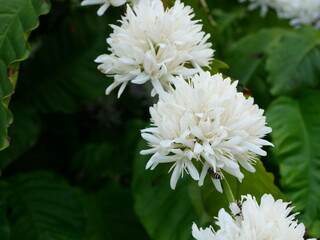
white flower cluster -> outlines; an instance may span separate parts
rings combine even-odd
[[[237,81],[232,83],[229,78],[225,79],[219,74],[212,76],[208,72],[204,72],[203,67],[209,67],[214,51],[207,41],[210,36],[202,31],[202,27],[197,20],[193,20],[194,14],[192,9],[177,0],[171,8],[165,9],[161,0],[145,0],[135,4],[132,9],[128,4],[126,13],[120,21],[121,26],[111,25],[114,31],[107,40],[110,53],[101,55],[95,60],[99,64],[98,69],[107,75],[114,77],[114,82],[106,89],[106,95],[119,86],[118,97],[120,96],[129,82],[137,84],[151,83],[153,87],[151,95],[159,95],[159,101],[155,106],[150,108],[152,127],[142,130],[142,137],[147,140],[151,149],[142,151],[141,154],[153,154],[146,167],[153,169],[160,163],[171,163],[172,175],[170,185],[174,189],[180,176],[186,172],[202,186],[205,176],[209,173],[217,190],[222,192],[220,180],[224,178],[224,171],[230,174],[242,181],[244,176],[240,170],[240,165],[249,171],[254,172],[253,164],[257,155],[265,156],[266,152],[260,149],[264,146],[272,144],[262,138],[272,130],[267,125],[262,110],[253,104],[253,98],[246,99],[242,93],[237,92]],[[203,169],[199,175],[198,167]]]
[[[145,0],[136,5],[132,9],[128,6],[126,14],[121,21],[121,26],[112,25],[114,31],[107,40],[111,54],[103,54],[96,59],[96,62],[101,64],[97,67],[108,76],[114,76],[114,83],[107,88],[106,93],[108,94],[115,88],[121,85],[118,95],[119,97],[129,81],[136,84],[143,84],[150,80],[154,88],[152,95],[169,87],[173,82],[175,76],[180,75],[188,77],[200,71],[202,67],[208,66],[212,57],[214,51],[210,48],[212,43],[206,43],[210,35],[201,31],[202,27],[197,21],[191,19],[194,17],[193,10],[179,1],[176,1],[173,7],[165,10],[161,0]]]
[[[267,12],[268,8],[273,8],[277,13],[279,18],[290,19],[290,24],[294,26],[307,25],[313,25],[316,29],[320,29],[320,0],[238,0],[241,2],[250,1],[249,9],[251,10],[256,8],[261,7],[261,15],[264,16]]]
[[[295,218],[296,214],[289,215],[293,208],[288,206],[290,203],[280,200],[276,200],[270,195],[266,194],[262,196],[260,206],[257,202],[255,198],[250,195],[244,196],[243,195],[241,203],[234,203],[230,204],[232,216],[223,209],[219,211],[216,224],[221,228],[216,232],[211,226],[205,229],[199,228],[194,223],[192,227],[192,234],[195,239],[200,240],[280,240],[304,240],[305,228],[302,222],[299,225]],[[315,239],[308,239],[311,240],[317,240]]]
[[[271,128],[265,126],[266,122],[262,111],[258,106],[253,104],[253,98],[246,99],[243,94],[237,91],[237,81],[232,83],[230,78],[224,79],[221,74],[211,75],[207,72],[202,72],[187,80],[177,76],[174,80],[175,84],[168,92],[164,92],[159,95],[159,102],[150,108],[152,127],[143,130],[142,137],[149,142],[150,149],[140,152],[144,154],[153,154],[146,167],[153,169],[160,163],[173,162],[172,168],[171,186],[174,190],[178,179],[185,170],[201,185],[209,170],[220,175],[212,178],[217,190],[221,192],[220,180],[223,176],[222,170],[236,177],[241,181],[243,176],[240,170],[239,164],[249,171],[254,172],[255,170],[252,164],[256,155],[265,156],[266,152],[261,149],[262,146],[273,145],[267,141],[262,139],[267,133],[271,132]],[[202,170],[200,176],[194,165],[196,161],[202,163]]]

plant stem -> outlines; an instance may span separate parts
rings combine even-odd
[[[235,199],[231,189],[230,186],[225,178],[222,181],[222,185],[223,191],[225,194],[229,203],[235,202]]]
[[[206,2],[206,0],[200,0],[200,2],[207,15],[209,23],[213,26],[217,26],[217,24],[212,17],[211,12],[210,14],[210,10]]]

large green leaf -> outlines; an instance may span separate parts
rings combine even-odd
[[[21,79],[18,88],[22,90],[24,100],[42,112],[57,112],[72,113],[80,109],[83,104],[91,100],[102,97],[108,84],[107,77],[97,70],[97,65],[94,61],[98,56],[107,52],[107,45],[105,40],[110,30],[107,25],[115,22],[110,12],[101,17],[96,15],[95,9],[79,8],[75,8],[56,29],[49,34],[44,35],[42,43],[38,44],[39,48],[32,58],[22,66]],[[120,14],[117,10],[115,14]]]
[[[277,45],[271,52],[266,65],[267,69],[270,73],[268,81],[271,85],[271,94],[277,95],[290,93],[301,90],[301,87],[309,86],[314,87],[319,83],[320,75],[320,32],[310,27],[306,27],[289,32],[285,35],[280,44]]]
[[[285,31],[284,29],[274,28],[275,29],[264,29],[254,34],[246,36],[230,46],[226,52],[225,61],[229,64],[230,68],[230,75],[234,78],[239,79],[243,84],[248,84],[251,79],[257,74],[257,71],[266,58],[267,54],[279,41]]]
[[[320,237],[320,177],[319,173],[320,169],[320,112],[320,92],[316,91],[308,91],[297,100],[287,97],[281,97],[273,102],[267,112],[268,121],[273,130],[271,134],[272,139],[275,146],[274,152],[275,158],[280,166],[281,182],[286,196],[296,206],[295,210],[301,212],[299,216],[304,223],[310,228],[310,233],[317,237]]]
[[[145,170],[145,166],[150,156],[140,156],[139,151],[148,147],[145,141],[140,141],[138,145],[138,151],[135,160],[134,167],[133,192],[135,203],[135,210],[152,239],[159,240],[182,240],[193,239],[191,233],[191,226],[194,221],[198,221],[198,217],[194,207],[189,196],[189,188],[190,178],[188,175],[181,179],[179,181],[175,190],[171,190],[169,182],[170,174],[167,174],[160,164],[154,171]]]
[[[233,193],[236,200],[240,200],[242,195],[250,194],[254,196],[259,200],[263,194],[271,194],[277,199],[283,199],[283,196],[281,192],[274,184],[274,178],[272,174],[267,172],[259,159],[255,165],[256,171],[255,173],[251,173],[247,171],[243,170],[245,176],[241,184],[235,177],[226,174],[226,178],[231,188]],[[201,194],[203,207],[209,216],[213,217],[218,215],[218,211],[223,207],[229,210],[228,205],[228,201],[225,195],[218,192],[213,185],[211,179],[207,178],[204,185],[201,189]]]
[[[47,172],[33,172],[31,173],[17,175],[9,179],[6,187],[2,188],[3,192],[7,197],[8,205],[10,206],[11,212],[8,217],[12,228],[10,240],[79,240],[83,239],[83,229],[84,225],[83,212],[81,206],[72,189],[67,183]]]
[[[138,218],[134,213],[133,207],[133,203],[130,190],[128,187],[122,187],[119,183],[110,182],[103,188],[97,192],[86,194],[83,199],[87,218],[86,227],[86,239],[91,240],[124,240],[131,238],[143,240],[144,239],[149,239]]]
[[[29,52],[27,41],[29,35],[32,30],[37,27],[39,23],[38,18],[39,15],[47,13],[49,10],[49,0],[1,0],[0,3],[0,77],[0,150],[8,146],[9,142],[7,138],[7,127],[13,121],[12,116],[8,108],[9,101],[16,85],[17,73],[19,66],[18,62],[27,58]]]

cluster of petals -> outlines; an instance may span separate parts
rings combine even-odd
[[[101,16],[104,14],[107,9],[111,6],[118,7],[128,2],[130,2],[134,4],[138,2],[140,0],[83,0],[81,3],[82,6],[91,5],[101,5],[97,12],[98,15]]]
[[[268,8],[273,8],[277,13],[279,18],[290,19],[290,24],[294,26],[307,25],[311,25],[320,30],[320,0],[239,0],[239,2],[250,1],[249,9],[253,9],[261,7],[261,15],[266,15]]]
[[[152,126],[142,130],[142,137],[149,142],[150,149],[141,151],[141,154],[153,154],[145,167],[153,169],[160,163],[172,163],[171,171],[173,170],[170,183],[172,189],[174,189],[179,178],[186,172],[190,174],[193,179],[198,180],[201,187],[209,169],[223,176],[224,171],[236,177],[241,181],[243,177],[239,164],[249,171],[254,172],[253,164],[257,155],[265,156],[266,152],[260,148],[264,145],[273,145],[262,138],[272,130],[266,126],[266,119],[263,115],[263,110],[253,103],[253,97],[246,98],[242,93],[237,91],[237,81],[232,83],[230,78],[224,79],[220,73],[211,76],[209,72],[202,72],[185,81],[182,77],[175,77],[175,86],[167,92],[159,93],[159,101],[150,110]],[[218,191],[222,191],[220,183],[220,179],[212,178],[214,184]],[[200,175],[195,166],[194,162],[199,162],[202,167]]]
[[[227,213],[224,208],[219,211],[216,223],[219,228],[216,232],[211,226],[204,229],[198,228],[196,224],[193,224],[192,229],[192,234],[195,239],[200,240],[304,240],[305,227],[301,222],[299,225],[295,218],[296,214],[290,214],[293,208],[292,207],[288,207],[290,203],[279,200],[275,200],[269,193],[262,196],[260,206],[255,198],[250,195],[242,196],[242,204],[236,203],[229,204],[232,214]]]
[[[106,90],[107,95],[116,87],[121,86],[118,93],[119,97],[130,80],[133,84],[143,84],[150,81],[153,87],[152,94],[154,95],[158,92],[168,88],[173,82],[175,76],[181,75],[184,77],[188,77],[200,71],[201,67],[205,67],[209,65],[214,51],[210,48],[212,43],[206,43],[210,35],[202,32],[202,25],[196,20],[192,20],[194,16],[193,9],[177,0],[172,8],[165,9],[161,0],[144,0],[136,4],[132,8],[128,6],[125,16],[122,17],[121,26],[111,25],[113,32],[107,40],[109,47],[110,54],[104,54],[99,56],[95,61],[99,64],[98,69],[108,76],[114,77],[114,81]]]

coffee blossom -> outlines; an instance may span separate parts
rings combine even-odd
[[[249,1],[250,3],[248,7],[250,10],[261,7],[261,15],[264,16],[269,8],[273,8],[277,13],[279,18],[288,19],[290,20],[290,24],[294,26],[307,25],[311,25],[320,30],[320,0],[239,0],[240,2]]]
[[[114,81],[106,90],[107,95],[116,87],[121,86],[117,96],[119,97],[129,82],[137,84],[143,84],[149,81],[153,84],[153,95],[162,90],[167,89],[174,80],[174,76],[180,75],[188,77],[200,71],[200,67],[204,66],[208,66],[213,55],[213,51],[210,43],[206,43],[210,35],[201,31],[202,27],[197,20],[191,20],[194,16],[193,10],[179,1],[176,1],[173,7],[166,10],[160,0],[144,0],[135,5],[132,10],[128,5],[126,14],[121,21],[121,26],[110,25],[114,31],[107,40],[109,47],[110,54],[104,54],[99,56],[95,61],[100,64],[97,68],[108,76],[114,76]]]
[[[266,126],[266,119],[263,115],[263,110],[253,103],[253,98],[246,99],[244,95],[236,90],[237,81],[232,83],[230,78],[224,79],[221,74],[211,75],[207,72],[202,72],[186,81],[181,77],[174,78],[175,86],[168,92],[162,92],[159,96],[159,102],[150,108],[152,127],[142,130],[142,137],[149,142],[150,149],[142,151],[141,154],[153,154],[145,167],[153,169],[160,163],[172,163],[171,169],[172,173],[170,184],[174,190],[179,177],[186,171],[192,178],[199,181],[199,185],[203,184],[204,179],[208,172],[219,177],[211,177],[218,191],[222,191],[220,181],[223,176],[223,171],[237,177],[240,182],[244,176],[240,170],[239,164],[249,171],[254,172],[255,168],[251,165],[255,162],[256,155],[265,156],[266,152],[262,150],[262,146],[273,145],[267,141],[262,139],[267,133],[271,132],[271,128]],[[203,167],[200,175],[195,166],[196,161]]]
[[[268,10],[268,8],[273,7],[276,0],[238,0],[241,2],[249,1],[250,3],[248,7],[249,10],[252,10],[260,7],[261,9],[261,16],[265,16]]]
[[[242,198],[241,204],[237,203],[230,203],[231,215],[223,209],[219,211],[216,223],[219,228],[216,232],[211,226],[208,228],[202,229],[193,224],[192,229],[192,234],[195,239],[200,240],[302,240],[305,233],[305,227],[302,222],[299,225],[295,218],[296,214],[289,215],[293,208],[294,207],[288,207],[290,203],[280,200],[276,200],[269,194],[262,195],[260,206],[255,198],[250,195],[244,196]]]

